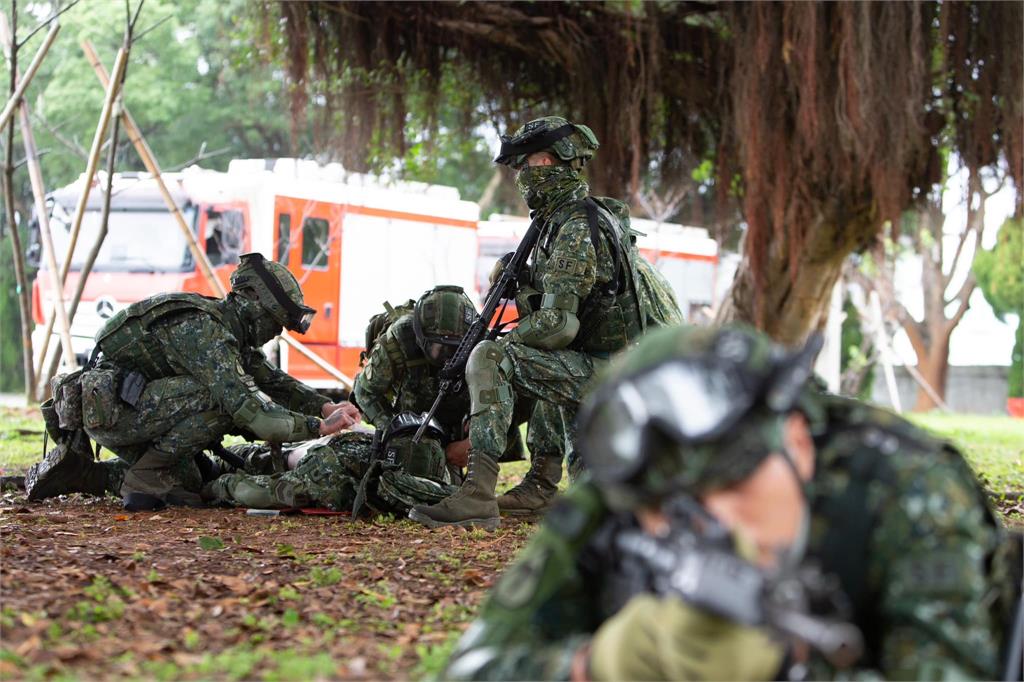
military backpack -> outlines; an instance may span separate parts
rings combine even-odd
[[[410,299],[396,307],[387,302],[383,304],[385,310],[372,316],[367,325],[365,332],[364,349],[359,355],[360,367],[364,366],[374,347],[383,336],[389,327],[402,316],[413,312],[415,307],[415,301]]]

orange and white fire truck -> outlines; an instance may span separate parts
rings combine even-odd
[[[242,253],[255,250],[288,266],[302,286],[307,304],[319,311],[309,331],[298,339],[324,360],[350,377],[356,372],[367,319],[381,310],[383,300],[403,301],[439,284],[459,284],[476,298],[476,279],[478,204],[461,200],[455,188],[415,183],[384,183],[368,176],[344,173],[338,165],[319,166],[312,161],[280,160],[233,160],[226,173],[193,167],[163,177],[224,288]],[[89,355],[97,329],[120,308],[161,291],[212,293],[187,247],[186,240],[147,173],[115,174],[107,234],[72,325],[73,348],[81,361]],[[73,212],[83,187],[80,181],[50,194],[50,224],[58,257],[66,252]],[[79,271],[100,227],[102,187],[93,187],[64,292],[66,301],[74,293]],[[287,372],[317,387],[334,388],[340,383],[306,358],[281,343],[278,361]],[[45,315],[52,309],[53,290],[47,273],[40,273],[32,287],[38,349]],[[60,345],[54,335],[50,353]]]
[[[257,251],[288,266],[302,286],[306,303],[318,311],[310,330],[298,339],[325,361],[351,378],[357,371],[368,318],[381,311],[383,301],[403,302],[438,284],[460,284],[475,301],[488,286],[487,277],[496,258],[515,248],[529,224],[526,218],[500,215],[481,223],[477,203],[461,200],[455,188],[417,183],[384,183],[373,177],[344,172],[337,164],[320,166],[310,160],[232,160],[226,173],[193,167],[163,176],[171,193],[225,288],[242,252]],[[144,173],[115,174],[107,234],[72,325],[72,342],[80,363],[89,356],[97,329],[122,307],[162,291],[212,293],[152,178]],[[666,274],[685,312],[712,302],[714,273],[718,260],[716,245],[702,229],[635,219],[632,227],[646,234],[639,239],[640,251]],[[91,192],[64,293],[67,301],[76,288],[80,268],[99,231],[104,183],[98,182]],[[58,256],[65,254],[74,210],[82,190],[82,180],[50,193],[50,226]],[[338,389],[341,383],[302,355],[280,343],[275,357],[285,371],[318,388]],[[48,274],[41,271],[33,285],[34,347],[38,349],[54,294]],[[48,353],[56,353],[60,342],[54,332]],[[514,319],[514,310],[508,310],[504,319]]]

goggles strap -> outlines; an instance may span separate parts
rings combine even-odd
[[[260,254],[251,257],[254,271],[267,287],[279,305],[285,310],[289,320],[294,323],[300,322],[302,318],[310,309],[304,309],[291,300],[284,291],[279,282],[266,268],[264,264],[264,257]]]
[[[518,143],[502,142],[499,154],[495,161],[499,163],[505,163],[514,156],[527,155],[544,150],[554,143],[572,134],[576,128],[571,124],[566,124],[558,128],[546,131],[530,138],[526,141]]]

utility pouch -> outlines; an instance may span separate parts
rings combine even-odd
[[[84,373],[81,381],[82,399],[82,419],[86,429],[109,429],[115,425],[121,413],[121,400],[118,388],[120,371],[116,369],[94,369]]]
[[[134,371],[129,371],[122,381],[119,395],[122,401],[136,409],[147,383],[145,377],[140,372]]]
[[[52,407],[57,416],[60,429],[73,430],[82,428],[82,382],[83,370],[76,371],[56,376],[51,380]]]

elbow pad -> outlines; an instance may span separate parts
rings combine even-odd
[[[272,402],[263,394],[258,392],[247,397],[238,410],[231,415],[235,424],[253,433],[257,438],[271,442],[284,442],[300,440],[318,436],[320,420],[314,417],[307,417],[289,412]]]
[[[529,346],[549,350],[565,349],[575,339],[580,327],[580,322],[576,314],[579,304],[579,297],[569,294],[543,294],[540,310],[521,321],[513,333],[513,339]]]

